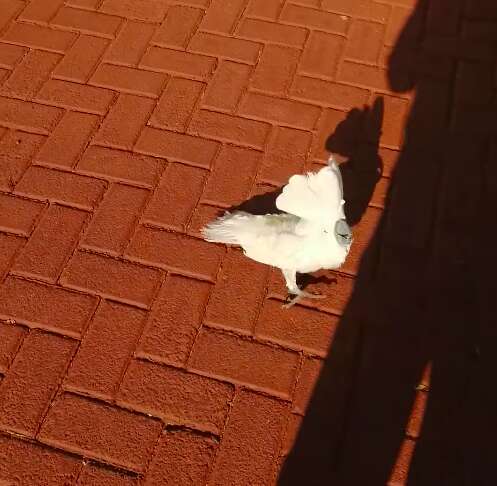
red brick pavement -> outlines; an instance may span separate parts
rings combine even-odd
[[[413,99],[412,93],[390,87],[387,61],[417,1],[409,0],[0,0],[0,483],[30,485],[273,485],[290,450],[359,271],[360,258],[382,216],[388,184],[403,143],[404,128]],[[356,230],[356,240],[348,262],[330,284],[317,285],[329,298],[283,311],[284,286],[279,273],[244,258],[239,251],[201,241],[198,229],[223,209],[282,184],[291,175],[326,161],[325,141],[350,110],[370,103],[383,94],[385,107],[380,152],[386,169]],[[421,391],[391,477],[394,485],[404,481],[426,399]],[[457,95],[462,98],[477,89],[484,102],[484,68],[460,72]],[[495,31],[489,20],[467,24],[467,39],[494,40]],[[436,79],[444,76],[444,63],[426,61],[417,66]]]

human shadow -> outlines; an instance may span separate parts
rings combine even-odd
[[[497,2],[490,0],[421,0],[410,15],[391,52],[387,73],[391,91],[398,93],[399,101],[408,90],[415,91],[404,130],[404,140],[392,177],[385,209],[361,261],[353,293],[342,316],[292,448],[280,473],[278,485],[333,485],[370,486],[396,484],[439,486],[482,486],[495,484],[494,438],[497,426],[497,291],[495,282],[497,229],[497,117],[495,69],[497,49]],[[391,110],[403,103],[390,103]]]

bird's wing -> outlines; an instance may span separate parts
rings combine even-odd
[[[278,209],[297,216],[303,219],[315,221],[329,221],[331,217],[339,213],[343,204],[343,192],[341,175],[338,167],[331,157],[328,166],[315,173],[308,173],[304,175],[295,175],[290,178],[288,183],[276,200],[276,205]]]

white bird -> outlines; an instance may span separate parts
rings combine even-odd
[[[246,256],[256,261],[281,269],[290,295],[296,296],[284,307],[290,307],[302,297],[313,298],[320,298],[324,296],[306,292],[297,286],[297,273],[308,273],[323,269],[337,269],[343,264],[352,244],[352,232],[345,218],[342,180],[340,170],[331,156],[328,165],[317,172],[300,175],[293,175],[276,200],[276,207],[284,213],[278,214],[255,215],[242,211],[228,212],[202,229],[202,234],[207,241],[241,246]]]

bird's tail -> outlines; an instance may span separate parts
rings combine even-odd
[[[213,221],[204,227],[201,232],[205,240],[211,242],[239,245],[240,241],[241,231],[245,224],[249,215],[242,212],[227,213]]]

